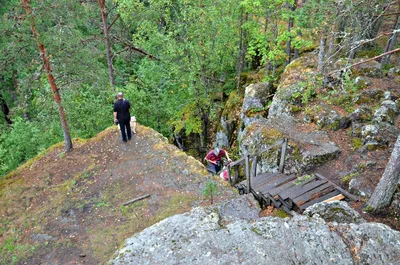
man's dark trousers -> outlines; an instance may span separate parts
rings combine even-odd
[[[127,119],[122,120],[118,120],[118,124],[119,123],[122,136],[122,140],[125,142],[127,142],[127,136],[129,141],[130,140],[132,136],[131,131],[130,122],[130,118]]]

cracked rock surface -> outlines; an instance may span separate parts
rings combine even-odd
[[[333,222],[326,222],[323,218],[296,215],[292,218],[264,217],[258,219],[257,209],[250,198],[243,196],[221,205],[205,208],[195,208],[191,212],[170,217],[146,229],[127,240],[124,246],[109,263],[115,265],[140,264],[344,264],[397,264],[400,259],[400,232],[391,229],[386,225],[375,223],[350,224]],[[243,213],[239,215],[236,210],[239,206]]]

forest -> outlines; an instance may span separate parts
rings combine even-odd
[[[113,124],[112,107],[117,92],[122,91],[132,103],[132,111],[139,123],[155,129],[171,140],[175,137],[191,137],[200,152],[204,152],[212,143],[217,120],[228,96],[233,93],[242,93],[249,72],[258,72],[261,80],[276,85],[284,67],[307,51],[315,51],[318,57],[318,75],[314,85],[329,85],[335,73],[329,70],[330,63],[343,59],[340,77],[346,82],[353,58],[379,59],[382,74],[400,62],[390,60],[391,55],[399,52],[399,45],[396,41],[400,30],[400,2],[384,0],[142,0],[1,0],[0,9],[0,57],[0,176],[4,175],[53,144],[63,142],[66,153],[73,148],[72,138],[90,138]]]

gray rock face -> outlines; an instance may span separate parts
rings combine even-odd
[[[319,217],[323,219],[327,222],[348,223],[364,223],[365,221],[358,212],[349,207],[347,203],[343,201],[336,201],[332,202],[326,203],[321,203],[315,204],[309,207],[305,210],[304,214],[313,217]]]
[[[270,93],[269,88],[270,87],[269,83],[262,83],[260,84],[252,84],[247,87],[246,86],[244,99],[241,112],[240,117],[244,124],[244,126],[248,126],[251,122],[259,118],[264,116],[266,112],[264,108],[267,102],[266,101]]]
[[[368,183],[364,183],[368,181],[364,178],[356,177],[354,178],[352,178],[349,183],[349,190],[353,193],[359,195],[357,196],[365,197],[369,197],[372,195],[373,191],[373,189],[369,187]]]
[[[397,264],[400,259],[400,232],[392,230],[385,225],[374,223],[348,224],[328,223],[320,218],[297,215],[291,219],[287,218],[268,217],[255,219],[249,218],[243,218],[234,214],[230,216],[229,211],[221,212],[224,207],[215,206],[211,208],[195,208],[189,213],[173,216],[158,223],[148,228],[126,241],[125,245],[109,263],[114,265],[143,264],[236,264],[336,264]],[[238,204],[252,206],[245,198],[240,198],[232,205]]]
[[[336,144],[330,141],[328,134],[324,131],[306,131],[306,124],[296,122],[293,117],[282,114],[279,118],[260,119],[252,123],[244,130],[240,147],[242,153],[248,152],[252,155],[261,150],[276,143],[276,141],[285,137],[290,139],[287,151],[284,169],[285,173],[296,173],[303,172],[317,165],[324,163],[337,155],[340,151]],[[258,173],[263,172],[274,172],[278,169],[279,149],[272,149],[261,157],[257,165],[257,169]]]
[[[380,108],[379,108],[375,111],[373,120],[377,123],[379,123],[386,122],[390,124],[394,124],[395,119],[398,113],[398,110],[397,106],[395,102],[391,100],[386,100],[384,101],[383,101]]]

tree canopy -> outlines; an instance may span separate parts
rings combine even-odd
[[[152,127],[168,137],[173,134],[194,135],[198,137],[200,149],[204,150],[210,142],[210,132],[225,98],[233,91],[242,89],[241,84],[242,72],[262,67],[265,81],[277,81],[285,65],[307,50],[316,49],[322,43],[319,49],[322,67],[334,58],[352,58],[367,45],[373,46],[382,37],[378,34],[381,22],[389,7],[398,3],[385,0],[338,1],[332,0],[285,1],[281,0],[165,0],[159,1],[101,0],[97,1],[81,0],[64,1],[54,0],[29,0],[31,14],[26,13],[21,0],[2,1],[0,8],[1,21],[0,26],[0,78],[1,82],[0,95],[0,175],[5,174],[50,145],[61,141],[65,135],[60,125],[59,107],[53,99],[53,95],[35,38],[31,30],[32,16],[51,66],[51,71],[62,99],[61,104],[65,111],[71,136],[87,138],[112,125],[112,106],[116,91],[123,91],[132,104],[132,112],[137,118],[139,123]]]

